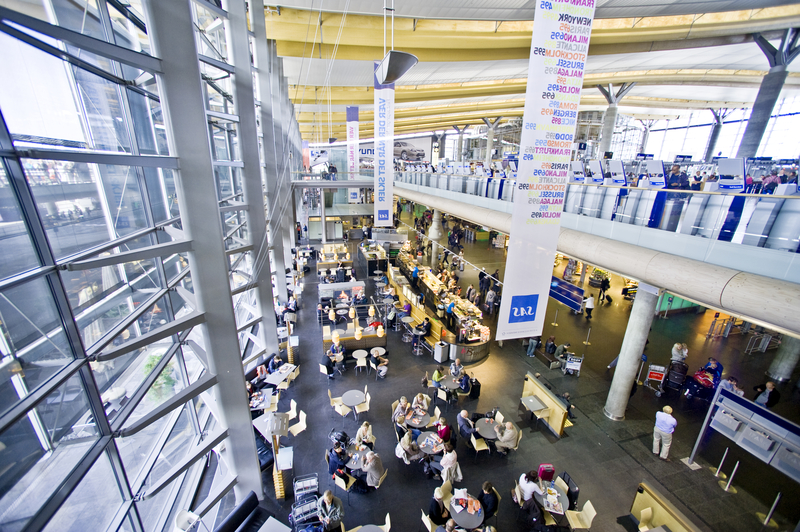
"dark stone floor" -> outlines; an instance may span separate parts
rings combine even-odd
[[[632,303],[619,296],[622,280],[614,276],[610,293],[614,295],[614,304],[597,306],[592,322],[551,301],[543,335],[555,334],[559,343],[570,340],[576,353],[587,355],[579,377],[565,376],[558,370],[549,370],[540,358],[527,358],[521,340],[492,345],[490,358],[467,368],[483,383],[480,400],[461,400],[461,407],[482,413],[496,407],[523,430],[523,438],[518,453],[476,457],[460,440],[457,449],[464,480],[460,485],[475,494],[484,480],[491,480],[502,496],[497,523],[498,532],[523,530],[508,493],[521,473],[550,461],[559,473],[566,469],[581,488],[579,505],[590,499],[598,512],[591,530],[597,531],[637,529],[627,517],[638,482],[645,480],[658,488],[705,531],[751,531],[761,529],[755,512],[767,513],[777,492],[784,493],[776,515],[780,530],[793,530],[800,517],[798,484],[732,445],[723,470],[729,473],[738,459],[741,463],[733,484],[738,493],[723,492],[709,468],[717,465],[729,441],[715,432],[705,438],[696,460],[703,468],[693,471],[679,461],[690,454],[706,412],[706,404],[696,400],[687,401],[673,391],[660,398],[642,386],[630,402],[625,421],[613,422],[601,413],[613,373],[605,367],[618,354]],[[366,523],[382,524],[389,511],[394,531],[413,531],[421,527],[420,508],[426,511],[437,481],[425,479],[418,463],[407,466],[394,456],[395,438],[390,420],[390,404],[402,395],[410,397],[422,390],[420,380],[426,371],[432,372],[436,364],[429,355],[414,357],[398,333],[388,332],[389,373],[385,381],[351,370],[330,382],[319,373],[317,364],[322,350],[321,331],[315,316],[317,285],[313,275],[305,278],[297,328],[302,373],[281,399],[281,410],[288,410],[292,398],[308,416],[308,429],[296,438],[284,438],[281,444],[294,446],[294,476],[319,472],[322,490],[330,488],[345,502],[347,530]],[[390,473],[378,492],[348,497],[335,488],[325,473],[324,451],[330,446],[326,436],[334,426],[354,436],[359,424],[351,416],[343,420],[328,406],[327,389],[335,396],[368,385],[372,398],[371,410],[359,419],[371,421],[377,439],[376,449]],[[689,367],[699,367],[709,355],[723,362],[727,374],[737,374],[746,390],[765,380],[763,374],[775,352],[743,355],[746,337],[736,336],[712,341],[704,338],[714,312],[682,314],[654,320],[647,352],[651,362],[667,362],[672,343],[684,340],[689,346]],[[531,421],[517,408],[526,371],[540,372],[557,392],[570,391],[579,417],[559,440],[545,428]],[[673,405],[678,423],[669,462],[661,462],[651,452],[654,413],[666,404]],[[499,267],[503,277],[505,253],[480,242],[465,245],[466,259],[490,272]],[[275,501],[270,472],[264,473],[265,498],[261,505],[285,522],[293,499]],[[800,402],[793,380],[780,388],[783,401],[773,410],[797,422]],[[464,286],[477,281],[477,272],[468,266],[461,279]],[[455,408],[444,415],[455,424]],[[590,346],[582,345],[591,326]],[[557,308],[558,327],[550,326]],[[368,293],[374,293],[374,283],[368,279]],[[413,218],[404,212],[404,222]]]

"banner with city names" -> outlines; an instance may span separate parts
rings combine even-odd
[[[512,223],[496,340],[501,340],[541,335],[543,327],[560,227],[560,218],[570,170],[570,157],[576,126],[582,84],[596,0],[548,0],[537,3],[534,22],[520,150],[518,178],[512,217]]]
[[[374,146],[375,151],[374,166],[374,225],[378,227],[393,227],[393,184],[394,164],[393,160],[394,152],[394,84],[381,85],[373,73],[374,83]],[[379,63],[375,62],[373,66],[377,69]]]
[[[346,113],[347,147],[347,170],[349,180],[356,180],[359,169],[359,108],[356,106],[346,106]],[[356,188],[348,188],[348,203],[358,203],[360,198],[360,189]]]

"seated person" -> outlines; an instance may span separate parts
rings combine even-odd
[[[523,498],[523,502],[528,501],[533,499],[535,492],[542,496],[543,492],[539,485],[539,479],[537,471],[532,470],[527,473],[523,473],[520,477],[519,482]]]
[[[438,436],[445,442],[449,442],[451,437],[449,425],[444,417],[440,417],[439,420],[434,423],[434,427],[436,428]]]
[[[424,337],[430,334],[431,326],[430,320],[427,316],[422,323],[418,327],[414,328],[422,333],[418,335],[417,334],[413,335],[412,343],[412,347],[416,348],[418,342],[420,338]]]
[[[384,283],[384,284],[388,285],[389,282],[388,279],[387,275],[384,273],[378,282]]]
[[[339,364],[339,368],[342,372],[346,370],[345,356],[345,349],[343,344],[340,341],[338,344],[334,343],[331,346],[328,351],[329,356],[336,362],[337,355],[342,355],[342,359]]]
[[[379,455],[373,451],[370,451],[361,457],[360,462],[360,472],[356,473],[362,478],[365,479],[366,483],[369,487],[376,488],[380,482],[380,478],[384,474],[385,470]]]
[[[388,359],[381,356],[375,356],[374,354],[370,354],[370,362],[376,366],[379,378],[384,379],[388,370]]]
[[[398,414],[394,419],[394,428],[399,441],[409,433],[409,428],[406,423],[406,417],[402,414]]]
[[[297,310],[297,301],[294,297],[290,297],[288,303],[282,312],[282,316],[285,316],[286,313],[289,312],[295,313]]]
[[[432,459],[430,463],[431,468],[440,475],[446,470],[457,467],[457,455],[452,444],[448,442],[444,444],[444,453],[441,457],[435,455],[431,457]],[[442,480],[450,480],[447,478],[442,478]]]
[[[560,360],[564,363],[567,357],[568,349],[572,345],[567,342],[557,347],[554,353],[555,357]]]
[[[404,452],[407,462],[422,460],[426,455],[418,446],[413,440],[413,436],[411,432],[407,432],[400,440],[400,445]]]
[[[434,494],[429,506],[428,516],[433,523],[439,525],[446,523],[449,517],[449,512],[443,500],[444,494],[441,487],[437,487],[434,492]]]
[[[476,434],[476,439],[478,433],[471,419],[467,410],[462,410],[458,416],[457,415],[458,428],[460,435],[468,442],[467,445],[470,445],[469,440],[472,434]]]
[[[484,512],[484,523],[489,519],[494,516],[497,511],[499,502],[496,495],[495,495],[493,486],[491,482],[487,481],[482,484],[482,492],[478,495],[477,500],[479,501]]]
[[[431,385],[438,388],[442,388],[441,382],[445,376],[445,370],[443,366],[439,365],[432,375],[431,380]]]
[[[403,415],[404,419],[408,412],[413,408],[409,404],[407,399],[405,396],[401,396],[398,404],[395,408],[392,415],[392,419],[395,420],[398,415]]]
[[[329,380],[334,378],[333,374],[335,370],[334,365],[335,360],[335,356],[331,356],[330,351],[326,352],[328,353],[324,353],[320,363],[325,367]]]
[[[738,380],[735,376],[730,376],[725,380],[720,383],[720,387],[726,390],[739,396],[744,396],[744,390],[738,387]]]
[[[444,525],[440,525],[436,528],[435,532],[459,532],[463,530],[463,529],[457,527],[453,519],[448,519]]]
[[[268,366],[268,370],[270,374],[275,372],[286,363],[281,359],[280,355],[275,354],[270,361]]]
[[[454,378],[459,378],[464,369],[461,363],[460,359],[456,358],[450,365],[450,373]]]
[[[427,412],[429,407],[429,400],[425,394],[419,393],[415,397],[412,404],[412,408],[418,408],[418,407]]]
[[[332,477],[338,471],[344,472],[347,464],[350,458],[346,450],[342,447],[341,442],[336,441],[332,449],[330,449],[328,453],[329,459],[329,473]]]
[[[411,311],[411,306],[410,302],[407,301],[406,303],[399,312],[398,315],[399,319],[410,315]]]
[[[571,404],[571,397],[568,392],[565,392],[561,395],[556,397],[566,406],[567,412],[569,419],[575,419],[576,417],[574,413],[573,414],[574,405]]]
[[[355,439],[355,444],[358,446],[363,445],[367,447],[371,450],[375,449],[374,448],[374,443],[376,439],[372,432],[371,424],[367,421],[364,421],[361,426],[357,432]]]
[[[498,435],[498,436],[494,443],[498,453],[505,455],[509,449],[513,449],[516,445],[516,442],[518,431],[510,421],[505,423],[505,428],[501,427],[501,424],[496,424],[494,428]]]

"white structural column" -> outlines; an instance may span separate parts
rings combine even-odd
[[[501,116],[496,119],[493,122],[486,118],[482,118],[488,129],[487,132],[487,145],[486,154],[484,162],[484,167],[488,169],[491,165],[494,136],[494,132],[500,121],[503,117]]]
[[[288,92],[288,79],[283,74],[284,70],[282,58],[279,64],[281,104],[280,108],[283,113],[282,122],[282,129],[283,149],[282,153],[283,161],[283,171],[280,177],[281,188],[279,195],[281,202],[281,211],[282,215],[281,226],[281,234],[284,245],[284,263],[286,267],[291,267],[292,261],[292,250],[295,246],[296,234],[291,203],[292,196],[291,187],[291,144],[289,138],[293,119],[292,115],[293,111]],[[286,282],[285,270],[281,277],[284,283]]]
[[[604,153],[610,150],[611,146],[618,113],[618,103],[637,83],[623,83],[619,90],[615,92],[612,84],[609,84],[607,89],[600,85],[596,86],[604,96],[609,105],[604,115],[599,151],[598,157],[602,158]]]
[[[443,236],[442,227],[442,215],[440,209],[434,209],[433,213],[432,222],[430,227],[428,231],[428,237],[433,240],[437,241]]]
[[[217,376],[218,384],[212,388],[217,405],[216,411],[220,425],[229,430],[225,445],[226,462],[237,479],[235,490],[238,501],[251,491],[262,496],[261,478],[247,397],[243,390],[244,375],[231,298],[231,293],[212,163],[191,11],[189,1],[172,2],[145,2],[148,32],[152,45],[152,54],[161,58],[164,73],[157,76],[171,150],[179,158],[180,166],[176,181],[182,226],[186,238],[192,241],[192,250],[188,255],[197,309],[205,314],[206,322],[202,330],[208,361],[208,371]]]
[[[629,319],[611,386],[603,412],[607,417],[613,420],[623,420],[633,384],[637,374],[650,329],[653,320],[658,299],[658,289],[644,283],[640,283]]]
[[[322,244],[327,244],[327,232],[326,225],[327,225],[325,209],[325,189],[321,188],[320,187],[319,192],[320,197],[319,206],[321,229],[321,240]]]
[[[458,132],[458,137],[455,158],[457,162],[463,162],[463,136],[466,130],[470,126],[466,125],[460,128],[457,126],[451,126]],[[444,153],[444,145],[441,148],[441,153]]]
[[[264,205],[264,195],[258,149],[258,132],[256,124],[253,78],[251,71],[250,50],[246,20],[247,15],[244,2],[238,0],[228,1],[229,27],[228,37],[235,67],[235,100],[239,117],[240,147],[243,164],[243,180],[244,202],[248,205],[247,218],[248,231],[253,247],[251,254],[253,261],[252,281],[256,283],[256,309],[261,315],[261,325],[258,330],[258,335],[266,349],[266,354],[279,352],[276,316],[274,310],[273,297]],[[254,13],[263,13],[263,3],[260,9],[256,5]],[[265,35],[256,33],[255,36],[261,35],[261,40],[265,40]],[[261,50],[253,50],[255,55]]]

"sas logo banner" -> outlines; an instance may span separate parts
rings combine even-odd
[[[387,210],[378,210],[378,220],[389,220],[389,211]]]
[[[510,312],[508,322],[511,323],[530,322],[535,320],[537,306],[539,295],[534,295],[512,296]]]

